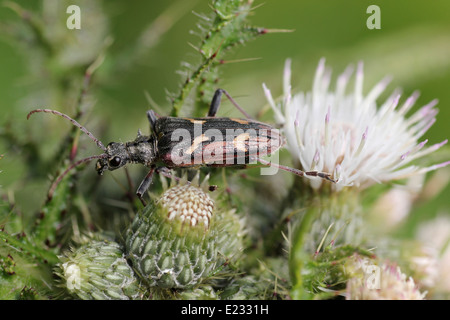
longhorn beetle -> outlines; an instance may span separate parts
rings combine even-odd
[[[105,153],[99,155],[91,156],[73,163],[55,180],[49,192],[49,198],[58,184],[69,171],[82,163],[97,159],[96,169],[101,176],[105,170],[115,170],[129,163],[141,163],[151,169],[138,187],[136,194],[144,205],[143,195],[150,185],[154,173],[164,172],[166,168],[188,168],[206,166],[226,167],[231,166],[241,166],[257,161],[266,166],[272,166],[295,174],[299,176],[314,176],[334,182],[328,173],[313,171],[303,171],[262,160],[261,156],[272,154],[284,145],[285,141],[278,130],[267,124],[253,120],[234,100],[224,89],[217,89],[213,97],[207,117],[199,118],[158,117],[153,110],[147,111],[147,116],[150,123],[151,132],[149,136],[142,135],[139,129],[136,139],[125,143],[111,142],[106,146],[84,127],[75,120],[58,111],[47,109],[37,109],[32,111],[27,115],[27,119],[34,113],[42,112],[55,114],[70,121],[90,137]],[[246,119],[215,117],[220,105],[222,94],[226,96],[239,111],[245,115]],[[162,166],[156,165],[162,162]]]

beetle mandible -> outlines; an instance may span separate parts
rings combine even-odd
[[[105,170],[115,170],[129,163],[140,163],[150,168],[149,172],[138,187],[136,194],[145,206],[143,195],[149,187],[152,181],[153,174],[169,168],[189,168],[205,166],[228,167],[241,166],[257,161],[266,166],[273,166],[300,176],[312,176],[335,182],[329,173],[314,171],[304,171],[284,166],[264,160],[261,156],[270,155],[282,147],[285,142],[278,130],[267,124],[252,119],[234,100],[224,89],[216,89],[207,116],[202,118],[158,117],[153,110],[147,111],[147,117],[150,123],[151,135],[143,136],[139,130],[135,140],[125,143],[111,142],[106,146],[84,127],[75,120],[59,111],[48,109],[38,109],[31,111],[27,116],[27,120],[32,114],[40,112],[56,114],[70,121],[92,139],[105,152],[100,155],[91,156],[76,162],[67,168],[55,181],[50,189],[49,198],[63,177],[72,169],[82,163],[97,159],[96,170],[101,176]],[[216,117],[223,93],[232,103],[247,118],[243,119]]]

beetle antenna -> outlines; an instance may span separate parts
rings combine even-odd
[[[240,106],[226,90],[221,89],[224,94],[225,94],[228,99],[247,119],[252,119],[252,117]]]
[[[97,145],[99,147],[104,151],[106,151],[106,148],[100,140],[96,138],[93,134],[75,120],[70,117],[67,115],[55,110],[47,109],[35,109],[28,113],[27,118],[28,119],[32,114],[40,112],[51,113],[62,117],[70,121],[70,122],[81,130],[91,138]]]
[[[52,184],[49,190],[48,195],[48,199],[51,199],[55,190],[58,185],[67,174],[69,172],[74,168],[78,166],[83,163],[89,162],[95,159],[99,159],[107,157],[107,155],[105,154],[100,154],[102,155],[98,155],[92,156],[79,160],[68,167],[63,173],[59,175],[55,181]]]

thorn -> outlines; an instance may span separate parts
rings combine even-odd
[[[245,62],[258,60],[262,59],[261,57],[257,57],[255,58],[247,58],[232,60],[222,60],[224,59],[219,60],[219,64],[236,63],[241,62]]]
[[[204,55],[204,53],[201,49],[197,47],[193,44],[191,42],[187,42],[189,46],[190,46],[195,50],[203,55]]]
[[[268,29],[264,28],[260,30],[260,34],[273,33],[286,33],[293,32],[296,30],[294,29]]]

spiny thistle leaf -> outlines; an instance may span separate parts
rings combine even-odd
[[[172,116],[178,116],[182,107],[185,103],[188,96],[194,87],[198,85],[195,95],[195,105],[193,114],[197,116],[203,116],[206,112],[213,93],[217,85],[219,78],[219,71],[218,67],[223,63],[225,54],[230,48],[241,45],[254,39],[260,35],[267,33],[267,29],[247,25],[247,18],[252,9],[253,0],[235,0],[231,1],[215,0],[212,5],[215,15],[213,19],[206,19],[209,25],[200,28],[206,30],[200,45],[196,50],[201,54],[202,59],[198,67],[192,67],[192,70],[188,70],[188,75],[185,80],[178,95],[175,96],[172,101]]]
[[[34,242],[48,249],[53,248],[56,254],[58,253],[57,249],[58,239],[58,232],[61,228],[63,217],[65,213],[70,206],[71,192],[71,176],[66,176],[61,182],[51,198],[46,201],[39,214],[39,218],[35,227],[33,235]]]
[[[17,213],[13,210],[9,210],[9,205],[5,204],[0,207],[0,254],[7,256],[10,254],[14,254],[14,256],[18,256],[34,264],[37,262],[39,264],[55,263],[57,260],[57,256],[43,248],[40,244],[36,244],[33,238],[30,234],[26,234],[24,230],[19,231],[22,225],[18,223],[19,217]]]
[[[44,269],[30,268],[28,263],[17,255],[13,253],[5,255],[2,254],[3,248],[0,244],[0,297],[4,300],[17,300],[22,299],[26,300],[37,299],[46,299],[46,296],[50,290],[50,288],[46,287],[46,283],[50,283],[50,272],[44,272]]]
[[[57,257],[53,254],[34,244],[31,237],[22,231],[17,231],[22,228],[19,222],[20,218],[13,208],[11,212],[8,205],[1,205],[0,210],[0,295],[1,299],[45,299],[51,289],[51,264],[57,261]]]

